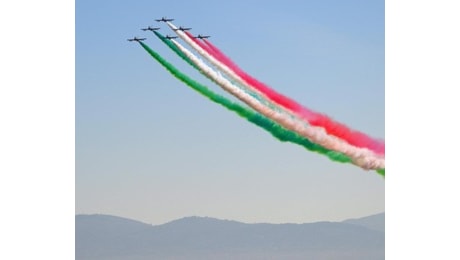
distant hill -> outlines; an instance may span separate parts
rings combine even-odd
[[[377,214],[366,217],[355,219],[351,219],[343,221],[343,223],[346,223],[353,224],[365,227],[370,229],[377,230],[383,232],[385,231],[385,213],[379,213],[381,214]]]
[[[332,260],[336,259],[345,260],[384,260],[384,232],[355,223],[361,223],[373,222],[365,218],[340,222],[322,222],[303,224],[246,224],[240,222],[199,217],[187,217],[164,224],[155,226],[124,218],[106,215],[76,215],[76,259],[131,259],[135,260],[148,259],[299,259]]]

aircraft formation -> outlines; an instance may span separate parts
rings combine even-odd
[[[141,30],[146,31],[152,31],[152,32],[160,29],[160,27],[155,27],[149,26],[146,28],[141,28]],[[174,21],[174,19],[163,17],[159,19],[155,19],[155,21],[160,22],[167,22]],[[146,38],[139,38],[135,37],[131,39],[128,39],[128,41],[136,41],[138,42],[146,40]],[[198,36],[194,36],[194,38],[205,39],[210,37],[211,36],[198,34]],[[178,31],[176,30],[186,31],[193,29],[180,26],[176,29],[173,30]],[[164,37],[168,39],[172,39],[179,38],[176,36],[172,36],[167,35]]]

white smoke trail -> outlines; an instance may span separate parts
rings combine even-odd
[[[202,56],[212,64],[223,72],[227,76],[233,80],[244,86],[246,86],[250,89],[251,89],[242,78],[241,78],[229,68],[227,66],[223,64],[212,56],[210,55],[202,48],[191,39],[182,31],[180,30],[170,22],[166,22],[169,27],[183,40],[188,44]]]
[[[353,146],[333,136],[328,135],[323,128],[307,126],[305,124],[296,121],[271,108],[264,105],[259,101],[241,89],[234,85],[220,74],[219,74],[184,47],[175,40],[171,40],[206,76],[215,82],[225,90],[233,95],[260,113],[276,122],[287,129],[291,130],[328,149],[340,152],[350,157],[354,164],[364,169],[378,169],[385,168],[385,159],[377,157],[370,150]]]

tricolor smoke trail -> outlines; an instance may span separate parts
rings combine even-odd
[[[294,120],[277,111],[265,106],[248,94],[234,85],[211,68],[184,47],[174,40],[170,40],[194,63],[195,63],[206,76],[227,91],[263,115],[271,119],[287,129],[295,132],[299,134],[313,142],[318,144],[328,149],[340,152],[350,157],[355,165],[359,166],[364,169],[381,169],[385,167],[385,159],[376,157],[371,151],[365,149],[352,146],[343,141],[328,135],[317,128],[307,127],[305,125]]]
[[[281,112],[285,111],[281,109],[277,109],[277,107],[272,105],[270,102],[268,102],[266,98],[258,92],[254,91],[249,87],[244,84],[239,84],[242,82],[240,78],[235,80],[231,82],[236,85],[240,88],[244,90],[250,95],[257,99],[259,102],[263,103],[268,106]],[[185,31],[182,33],[185,33],[189,39],[202,48],[207,53],[211,55],[211,57],[214,57],[213,52],[213,50],[206,45],[201,42],[193,37],[189,32]],[[227,71],[227,75],[231,71],[229,68],[223,67],[222,62],[218,68],[223,68]],[[230,75],[230,81],[235,78],[236,74],[234,75]],[[216,57],[217,62],[219,62],[220,61],[218,57]]]
[[[242,79],[244,79],[240,74],[244,73],[232,60],[225,55],[216,47],[208,41],[206,39],[202,39],[202,41],[199,40],[193,37],[193,35],[187,31],[183,32],[199,46],[209,54],[233,71],[238,76]]]
[[[341,138],[353,145],[370,149],[379,154],[384,154],[385,150],[385,146],[383,142],[372,138],[363,133],[352,130],[344,125],[334,121],[327,116],[313,111],[300,105],[300,104],[289,98],[273,90],[263,83],[254,78],[242,70],[214,45],[205,39],[202,39],[207,46],[206,50],[211,50],[211,54],[235,72],[239,76],[250,85],[254,87],[276,103],[288,109],[308,121],[311,125],[324,127],[327,133],[328,133]]]
[[[252,90],[252,88],[246,84],[243,80],[230,69],[215,58],[209,54],[195,42],[193,38],[188,37],[183,31],[179,30],[170,22],[166,22],[167,25],[183,40],[188,44],[203,57],[225,74],[233,83],[250,95],[256,97],[260,96],[260,94]],[[257,98],[261,103],[266,103],[266,98]]]
[[[230,68],[235,71],[236,74],[239,75],[244,73],[245,75],[245,72],[240,69],[234,62],[221,51],[210,42],[208,40],[204,39],[201,40],[206,44],[204,44],[202,45],[207,47],[207,50],[209,50],[213,53],[210,55],[214,55],[212,56],[217,57],[217,59]]]
[[[330,159],[337,162],[345,163],[349,163],[351,162],[350,158],[345,155],[338,152],[332,151],[318,145],[301,136],[294,132],[287,130],[265,117],[232,101],[209,90],[206,86],[202,85],[185,75],[145,44],[141,42],[139,42],[142,47],[167,70],[175,77],[177,78],[193,89],[214,102],[221,105],[269,132],[280,141],[287,141],[298,144],[311,151],[325,155]],[[186,55],[184,59],[187,60]]]
[[[190,33],[186,32],[185,33],[176,31],[177,35],[184,34],[181,38],[189,44],[202,55],[199,48],[211,55],[214,59],[222,63],[225,67],[224,72],[229,69],[252,88],[255,92],[264,97],[290,111],[299,117],[305,120],[311,125],[316,126],[323,127],[327,133],[338,137],[355,146],[369,149],[380,155],[384,155],[385,151],[385,146],[384,142],[370,137],[363,133],[353,130],[342,124],[336,122],[327,116],[313,111],[301,105],[295,101],[275,91],[263,83],[254,78],[242,70],[221,51],[215,46],[208,41],[204,40],[205,44],[194,38]],[[215,61],[211,59],[208,60],[216,67]],[[232,73],[229,73],[230,78],[234,76]],[[189,42],[192,41],[195,45],[195,46]],[[168,23],[172,29],[172,24]],[[223,65],[218,67],[222,69]],[[189,38],[188,42],[185,38]]]

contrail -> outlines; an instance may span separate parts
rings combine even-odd
[[[334,151],[329,150],[317,144],[311,142],[307,139],[294,132],[288,130],[277,124],[268,118],[257,113],[213,92],[205,86],[197,82],[181,72],[149,47],[145,43],[139,42],[142,47],[156,60],[175,77],[199,93],[216,103],[221,105],[230,110],[254,124],[264,129],[272,134],[276,138],[281,141],[285,142],[288,141],[300,145],[309,150],[315,152],[325,155],[331,160],[342,163],[351,163],[351,159],[344,154]]]
[[[208,59],[212,64],[219,67],[222,71],[231,77],[237,76],[235,79],[245,81],[254,91],[295,114],[299,117],[307,121],[310,125],[323,127],[327,133],[338,137],[355,146],[369,149],[380,155],[384,155],[385,151],[385,145],[383,141],[372,138],[361,132],[350,129],[345,125],[335,121],[326,115],[313,111],[301,105],[295,101],[273,90],[263,83],[252,77],[242,70],[216,47],[208,41],[204,44],[192,37],[190,33],[176,30],[177,34],[203,56],[202,51],[207,52],[207,50],[212,50],[208,53],[213,59]],[[175,26],[168,22],[168,24],[171,28],[175,28]],[[221,62],[223,66],[218,66],[216,62]],[[231,70],[233,73],[227,71]]]
[[[285,116],[281,113],[265,106],[242,90],[232,84],[225,78],[218,74],[211,68],[199,59],[175,40],[170,40],[194,63],[195,63],[206,76],[215,82],[225,90],[238,98],[260,113],[276,122],[285,128],[301,135],[313,142],[318,144],[328,149],[343,153],[351,158],[354,164],[365,169],[378,169],[385,168],[385,159],[376,157],[371,151],[365,149],[352,146],[347,143],[328,135],[317,128],[307,127],[303,124],[297,122]]]

